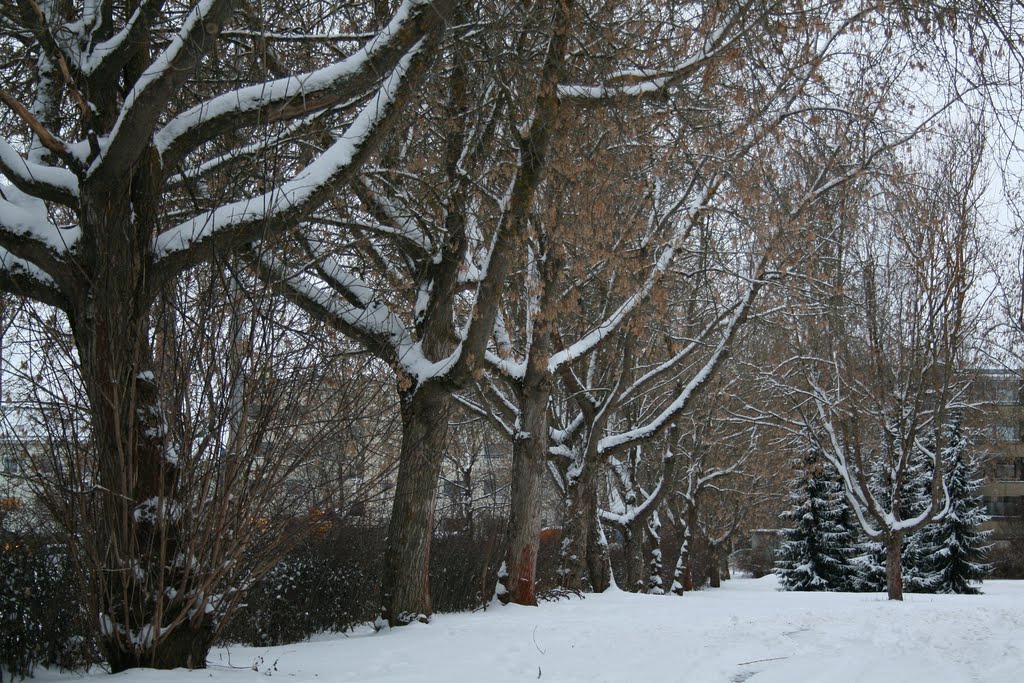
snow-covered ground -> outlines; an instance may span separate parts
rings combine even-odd
[[[883,683],[1018,682],[1024,680],[1024,581],[990,581],[981,596],[939,596],[909,595],[904,603],[890,603],[880,594],[778,593],[774,577],[758,580],[733,579],[721,589],[691,593],[683,597],[638,595],[616,592],[544,604],[538,608],[498,607],[472,614],[436,615],[432,623],[376,633],[369,629],[348,635],[324,635],[309,642],[272,648],[235,647],[213,651],[208,670],[189,672],[134,671],[116,676],[86,677],[88,681],[259,683],[268,678],[299,682],[433,682],[564,681],[629,683],[633,681],[668,682],[802,683],[810,681]],[[79,679],[76,675],[37,672],[37,681]]]

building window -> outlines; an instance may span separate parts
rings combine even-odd
[[[1020,393],[1016,383],[1008,383],[1004,382],[993,386],[992,396],[993,402],[1005,405],[1013,405],[1019,403]]]
[[[495,496],[498,490],[498,484],[495,475],[491,474],[484,478],[482,483],[483,485],[483,491],[485,496]]]
[[[3,457],[2,467],[3,473],[7,475],[18,475],[21,471],[20,463],[17,456],[9,455]]]
[[[1024,498],[1017,496],[999,496],[985,499],[987,514],[992,517],[1015,517],[1024,516]]]
[[[991,432],[993,440],[1000,442],[1014,442],[1019,440],[1019,429],[1016,423],[1005,421],[1000,421],[991,426]]]
[[[988,466],[991,478],[997,481],[1011,481],[1016,480],[1017,476],[1016,467],[1014,462],[1002,461],[993,461]]]
[[[444,494],[447,499],[452,502],[460,502],[463,497],[463,487],[455,481],[445,479],[443,483]]]

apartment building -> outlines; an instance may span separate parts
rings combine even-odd
[[[992,540],[997,544],[1016,546],[1019,552],[1024,553],[1024,390],[1020,374],[1004,370],[977,370],[971,394],[972,401],[978,408],[972,421],[981,437],[980,445],[985,449],[986,457],[983,469],[985,482],[980,492],[986,505],[986,510],[991,519],[985,526],[993,532]]]

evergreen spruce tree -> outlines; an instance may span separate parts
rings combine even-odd
[[[930,551],[925,558],[934,577],[933,590],[942,593],[977,594],[980,590],[971,584],[980,583],[991,571],[991,565],[983,563],[990,546],[988,542],[991,533],[979,530],[980,524],[987,520],[981,499],[976,492],[982,481],[978,478],[977,464],[970,452],[970,439],[962,428],[960,416],[958,415],[951,421],[944,451],[947,490],[950,498],[950,509],[943,519],[925,528],[922,532]]]
[[[886,549],[884,544],[876,539],[872,539],[866,536],[863,531],[859,531],[855,548],[856,552],[851,559],[851,563],[854,569],[850,583],[850,591],[855,592],[881,592],[886,590]]]
[[[928,526],[904,538],[901,556],[902,573],[905,593],[935,593],[938,577],[933,568],[933,563],[930,559],[937,549],[931,537],[926,533]],[[902,519],[910,519],[918,516],[926,510],[930,502],[933,469],[924,451],[915,448],[901,488],[901,498],[900,513]]]
[[[843,554],[846,561],[841,578],[837,580],[834,590],[844,592],[858,592],[860,588],[860,571],[857,560],[860,548],[859,540],[862,533],[860,525],[845,495],[845,487],[837,471],[829,464],[825,462],[825,472],[835,487],[836,495],[835,503],[837,510],[836,520],[843,534],[842,542],[846,549]]]
[[[787,532],[776,563],[775,573],[779,576],[781,590],[824,591],[847,590],[852,572],[850,557],[853,552],[852,533],[842,523],[845,501],[842,489],[835,476],[829,476],[829,469],[819,451],[812,447],[807,450],[801,462],[791,495],[793,507],[782,515],[783,519],[793,523],[794,527]]]

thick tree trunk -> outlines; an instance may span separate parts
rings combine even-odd
[[[716,543],[708,543],[709,553],[709,579],[711,588],[721,588],[721,575],[720,570],[721,564],[720,549],[720,545]]]
[[[600,593],[609,589],[612,583],[612,571],[608,543],[597,510],[596,486],[591,497],[589,517],[590,523],[588,531],[587,568],[592,590],[596,593]]]
[[[160,668],[202,668],[215,634],[209,608],[215,599],[195,553],[188,540],[192,516],[191,504],[179,489],[179,458],[169,439],[166,409],[160,399],[153,351],[149,338],[153,293],[148,274],[148,251],[158,195],[150,185],[158,177],[156,152],[151,148],[144,152],[127,188],[82,186],[83,235],[89,235],[80,248],[82,263],[93,264],[86,287],[71,293],[69,315],[80,362],[81,380],[89,399],[92,445],[95,450],[95,490],[100,497],[96,518],[89,521],[102,553],[86,559],[97,589],[95,609],[100,621],[100,644],[114,672],[141,665]]]
[[[180,499],[178,457],[168,446],[165,418],[152,368],[153,364],[145,333],[137,330],[134,339],[123,328],[109,336],[106,320],[91,329],[76,329],[83,379],[90,396],[94,442],[97,451],[98,477],[104,491],[98,531],[106,537],[107,556],[98,570],[99,590],[100,643],[113,672],[141,666],[160,668],[203,668],[215,635],[212,623],[205,613],[208,602],[196,603],[188,590],[204,580],[193,568],[198,549],[190,547],[186,539],[191,515],[188,501]]]
[[[561,586],[571,590],[586,590],[589,586],[586,566],[589,541],[589,517],[588,513],[589,489],[595,485],[594,478],[590,474],[585,464],[576,477],[567,476],[564,503],[564,518],[559,573]]]
[[[212,645],[213,637],[213,630],[207,622],[197,627],[190,623],[185,623],[175,629],[170,635],[160,641],[159,647],[148,649],[130,650],[104,648],[112,674],[119,673],[128,669],[145,667],[166,670],[179,668],[198,669],[205,668],[206,658]]]
[[[644,568],[644,546],[641,534],[641,524],[634,522],[634,524],[624,527],[620,527],[624,535],[624,545],[623,550],[624,554],[626,574],[624,588],[631,592],[644,592],[646,585],[646,578]]]
[[[536,606],[536,577],[537,557],[541,525],[542,491],[544,460],[545,453],[539,452],[537,441],[531,436],[538,433],[535,427],[529,427],[531,437],[527,439],[517,439],[513,447],[510,516],[506,548],[505,571],[502,578],[503,586],[497,590],[502,602]],[[543,426],[546,433],[546,419]],[[545,437],[543,443],[548,443]]]
[[[892,533],[886,539],[886,569],[887,595],[889,600],[903,600],[902,562],[901,558],[903,539],[902,534]]]
[[[536,606],[536,576],[537,556],[541,526],[543,479],[548,447],[548,404],[553,380],[547,368],[547,354],[539,350],[532,354],[521,397],[522,410],[520,435],[516,438],[513,448],[510,517],[506,547],[505,570],[500,580],[505,583],[497,590],[502,602]],[[541,340],[536,340],[534,344],[542,344]]]
[[[432,614],[432,606],[429,585],[429,565],[438,479],[443,458],[451,398],[446,392],[420,386],[420,390],[401,396],[402,442],[393,508],[389,528],[382,581],[382,617],[392,626],[404,625],[416,620],[424,620]]]

